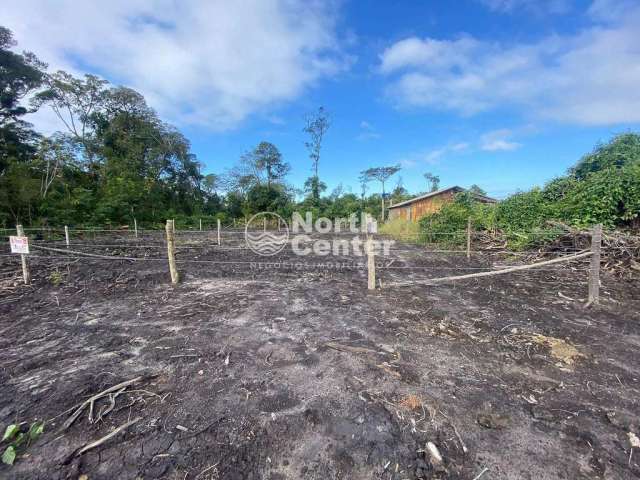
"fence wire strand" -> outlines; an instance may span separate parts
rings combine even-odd
[[[69,234],[79,236],[81,241],[69,242],[54,239],[64,235],[65,229],[49,228],[26,228],[31,232],[44,232],[37,237],[48,236],[48,240],[37,239],[31,242],[32,248],[50,254],[29,254],[29,258],[42,259],[126,262],[169,262],[162,252],[166,247],[163,230],[144,230],[140,227],[135,238],[133,229],[94,229],[88,228],[68,229]],[[378,239],[395,239],[408,241],[397,248],[390,247],[390,254],[401,254],[399,259],[376,255],[376,270],[393,272],[411,271],[432,272],[478,272],[449,277],[413,279],[407,282],[390,282],[385,279],[386,286],[409,286],[441,281],[505,274],[529,275],[531,270],[546,272],[570,271],[581,272],[590,270],[582,266],[566,265],[574,260],[587,259],[591,252],[569,247],[561,251],[546,254],[553,259],[525,265],[507,265],[493,264],[485,266],[432,266],[406,263],[428,259],[429,254],[458,255],[467,254],[467,250],[439,248],[430,249],[428,245],[417,244],[412,240],[434,236],[444,238],[451,236],[459,238],[466,236],[466,231],[457,232],[405,233],[398,235],[377,234]],[[220,233],[224,244],[225,240],[232,244],[219,245],[214,243],[219,229],[215,228],[209,230],[179,230],[174,233],[183,237],[192,235],[198,240],[177,242],[177,252],[188,252],[196,258],[176,258],[176,264],[231,265],[249,265],[251,271],[268,269],[281,270],[325,269],[366,270],[368,264],[353,260],[355,256],[348,256],[349,261],[297,261],[275,257],[270,261],[198,259],[197,255],[226,251],[247,251],[252,249],[241,241],[239,245],[233,245],[245,236],[245,228],[221,229]],[[532,257],[540,251],[508,251],[487,249],[470,252],[475,257],[504,257],[502,261],[511,257]],[[310,240],[349,236],[363,238],[363,232],[333,232],[321,235],[315,232]],[[100,249],[119,249],[130,255],[114,255],[99,253]],[[108,240],[103,243],[82,242],[82,238],[92,235]],[[545,236],[564,232],[521,232],[521,236]],[[127,249],[136,250],[148,249],[143,256],[131,256]],[[17,272],[2,271],[0,278],[13,278],[17,276]],[[18,261],[20,256],[10,253],[0,253],[0,257],[12,257]],[[108,239],[112,235],[124,237],[123,242],[118,238],[111,244]],[[201,235],[211,236],[211,244],[203,243]],[[404,253],[416,254],[408,260]],[[365,260],[367,255],[355,255]],[[260,232],[264,230],[258,228],[250,231]],[[309,258],[323,258],[321,255]],[[7,232],[14,232],[10,229],[3,230]],[[393,265],[396,261],[402,265]]]

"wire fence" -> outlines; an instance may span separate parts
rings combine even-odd
[[[130,230],[98,229],[71,229],[58,228],[49,230],[63,233],[58,238],[48,238],[28,233],[30,245],[64,246],[77,248],[112,249],[130,248],[135,249],[166,249],[165,232],[160,230],[140,230],[135,238]],[[229,250],[250,250],[245,241],[246,230],[241,231],[224,229],[205,231],[174,231],[177,237],[176,248],[187,250],[196,250],[204,248],[215,248],[220,251]],[[404,239],[415,237],[411,236],[376,234],[375,239],[395,240],[393,251],[399,253],[403,252],[416,253],[415,245],[405,243]],[[474,254],[509,256],[514,257],[531,255],[530,251],[511,250],[507,248],[494,249],[481,247],[472,249]],[[443,248],[437,244],[423,244],[424,252],[448,254],[467,254],[471,252],[470,245],[466,248]],[[311,234],[311,241],[324,237],[329,239],[343,236],[365,240],[368,234],[360,232],[333,232],[325,234],[315,232]],[[429,232],[422,235],[437,235],[441,237],[458,237],[465,232]],[[582,247],[577,246],[564,247],[562,251],[556,252],[557,255],[566,255],[581,251]],[[99,237],[87,238],[81,234],[88,231],[98,233],[102,232]],[[13,232],[8,229],[3,229],[6,234],[2,236],[6,241]],[[207,239],[199,238],[198,234],[210,235]],[[42,229],[32,228],[24,231],[38,231]],[[469,240],[474,241],[476,236],[471,235]],[[290,238],[287,243],[291,244],[294,240]],[[523,235],[528,235],[532,232],[523,232]],[[216,239],[219,232],[220,242]],[[546,255],[555,255],[552,251]],[[249,232],[257,232],[260,230],[252,230]],[[308,235],[305,231],[300,235]],[[5,243],[5,250],[9,244]]]
[[[466,238],[466,248],[441,248],[442,243],[417,245],[411,240],[426,233],[388,235],[346,231],[325,233],[301,231],[297,233],[307,236],[308,242],[355,239],[366,246],[361,255],[341,254],[329,261],[321,255],[316,254],[296,257],[294,250],[295,236],[288,239],[282,251],[272,258],[262,257],[246,243],[244,228],[219,226],[212,230],[175,230],[175,264],[184,265],[235,266],[234,275],[258,270],[274,272],[293,270],[366,271],[369,288],[388,288],[445,283],[505,274],[528,275],[534,270],[542,272],[569,272],[574,275],[589,272],[589,301],[597,301],[594,282],[599,283],[599,267],[600,249],[596,247],[596,228],[589,251],[577,244],[566,246],[560,251],[544,253],[544,259],[534,258],[536,252],[486,248],[473,242],[476,238],[470,231],[442,232],[426,232],[437,238]],[[163,268],[168,261],[166,231],[122,228],[34,228],[24,229],[30,241],[31,253],[23,256],[10,253],[7,241],[0,250],[0,257],[10,264],[21,262],[30,262],[150,262]],[[382,255],[372,245],[386,240],[395,242],[387,255]],[[15,277],[7,270],[1,270],[0,280]],[[0,230],[6,240],[13,230]],[[540,232],[518,232],[524,235],[535,235]],[[249,232],[260,232],[261,229],[253,229]],[[597,254],[597,262],[592,261]]]

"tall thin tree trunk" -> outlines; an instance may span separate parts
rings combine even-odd
[[[381,223],[384,222],[385,218],[385,198],[384,200],[385,194],[384,181],[380,183],[382,183],[382,198],[381,202],[382,208]]]

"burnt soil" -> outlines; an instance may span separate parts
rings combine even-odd
[[[640,295],[637,283],[624,283],[603,273],[600,305],[586,307],[586,262],[432,286],[391,287],[392,282],[479,271],[497,263],[512,264],[517,259],[433,253],[412,245],[398,246],[377,272],[384,288],[367,291],[365,270],[356,265],[327,266],[335,258],[297,257],[287,251],[268,261],[290,260],[305,265],[251,265],[266,260],[246,250],[215,246],[210,235],[181,235],[178,257],[182,283],[172,287],[160,238],[139,239],[140,249],[121,238],[85,239],[71,249],[103,254],[145,257],[146,261],[63,258],[61,253],[31,255],[32,286],[20,284],[18,256],[0,256],[0,425],[46,419],[44,435],[20,454],[13,467],[0,465],[0,478],[177,479],[477,479],[623,479],[640,477],[640,449],[631,449],[629,431],[639,435],[640,361]],[[112,412],[91,423],[86,411],[65,431],[60,431],[73,406],[114,385],[140,376],[144,377],[117,396]],[[137,417],[141,420],[80,456],[78,449]],[[441,465],[425,452],[426,442],[434,443],[444,459]],[[95,403],[94,417],[111,403],[105,398]],[[342,257],[341,262],[364,260]]]

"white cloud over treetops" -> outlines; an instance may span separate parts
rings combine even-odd
[[[18,48],[32,51],[50,66],[50,70],[64,69],[76,74],[88,72],[99,74],[114,83],[127,85],[141,92],[163,117],[181,124],[194,124],[220,130],[236,126],[251,114],[297,97],[318,79],[339,73],[350,61],[338,46],[332,4],[301,0],[249,0],[231,1],[113,0],[106,2],[67,0],[10,0],[4,2],[0,16],[0,24],[10,28],[19,43]]]

